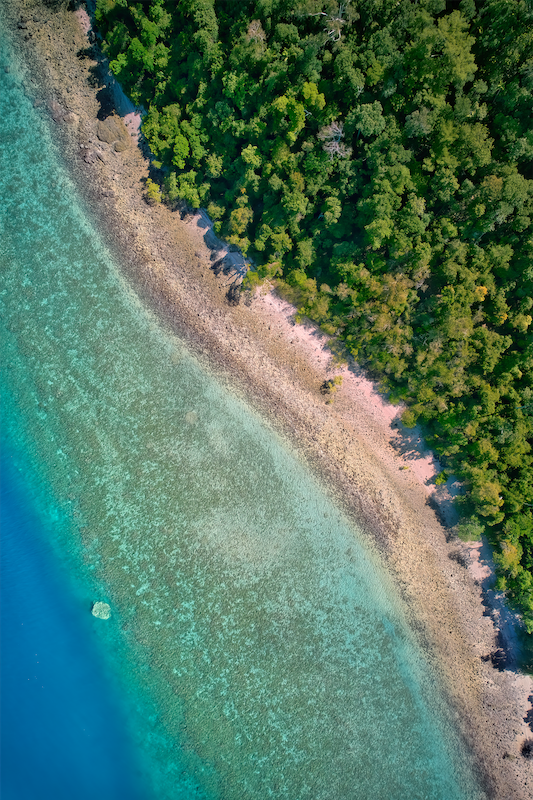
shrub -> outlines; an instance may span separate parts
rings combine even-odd
[[[148,203],[152,205],[158,204],[162,202],[162,195],[161,190],[158,184],[157,184],[148,177],[145,188],[146,190],[146,198]]]
[[[529,760],[533,760],[533,739],[529,738],[523,744],[521,749],[521,753],[523,757]]]

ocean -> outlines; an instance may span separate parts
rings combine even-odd
[[[326,800],[462,800],[484,797],[450,707],[418,641],[396,587],[364,531],[353,526],[295,452],[241,398],[226,387],[139,300],[120,267],[121,253],[108,246],[61,158],[45,109],[35,108],[22,65],[4,35],[0,53],[0,227],[2,339],[2,796],[8,800],[43,798],[170,798]],[[96,600],[110,604],[111,617],[105,621],[90,614]]]

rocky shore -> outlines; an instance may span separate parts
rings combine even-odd
[[[500,630],[501,613],[489,605],[490,570],[475,548],[467,548],[452,535],[444,503],[440,514],[435,513],[434,475],[438,467],[415,433],[403,431],[397,422],[398,410],[385,402],[369,379],[353,364],[339,365],[328,348],[326,338],[312,326],[296,326],[293,310],[274,295],[264,293],[234,307],[227,303],[228,277],[213,274],[211,253],[219,246],[203,214],[186,218],[162,205],[149,205],[144,198],[150,163],[136,132],[138,117],[127,102],[117,102],[117,90],[98,51],[98,42],[85,11],[53,10],[35,0],[5,0],[3,14],[28,67],[24,80],[27,92],[51,119],[57,140],[88,205],[135,291],[169,328],[177,332],[218,376],[259,410],[270,425],[284,435],[321,476],[332,495],[376,543],[388,563],[411,610],[413,627],[444,681],[460,727],[475,756],[489,798],[520,800],[533,796],[533,761],[522,756],[523,744],[533,736],[533,681],[518,671],[512,660],[511,636]],[[320,390],[326,380],[342,373],[343,381],[331,404]]]

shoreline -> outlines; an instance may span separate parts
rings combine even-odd
[[[68,160],[74,164],[78,180],[122,262],[127,278],[152,310],[228,383],[235,387],[312,465],[348,514],[372,534],[412,612],[413,628],[431,655],[430,662],[439,671],[453,706],[463,721],[459,724],[487,779],[488,797],[516,799],[531,797],[532,786],[529,762],[519,755],[522,742],[533,735],[524,718],[530,708],[533,680],[517,671],[496,669],[489,656],[501,646],[492,617],[486,614],[486,563],[468,571],[457,558],[466,549],[452,540],[428,502],[436,464],[428,450],[420,455],[419,432],[405,436],[391,426],[400,410],[388,404],[357,367],[335,367],[324,344],[327,339],[314,325],[294,326],[292,308],[273,295],[256,296],[250,306],[229,307],[225,299],[225,279],[215,277],[210,268],[205,222],[200,214],[187,222],[164,206],[148,206],[142,198],[142,182],[150,170],[133,136],[130,146],[120,152],[98,137],[99,87],[88,84],[95,62],[89,57],[81,59],[77,54],[88,47],[87,33],[74,13],[55,14],[27,0],[9,4],[14,29],[23,8],[29,21],[18,33],[32,50],[35,67],[47,89],[50,110]],[[330,406],[319,389],[325,379],[343,373],[344,381]],[[61,18],[61,28],[46,21]],[[34,22],[37,7],[40,21]]]

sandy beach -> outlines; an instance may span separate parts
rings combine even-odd
[[[57,139],[113,251],[119,254],[127,281],[164,324],[184,338],[199,358],[236,392],[244,397],[306,459],[347,513],[373,537],[411,610],[412,626],[445,684],[460,728],[476,756],[489,798],[524,800],[533,796],[533,762],[520,755],[523,742],[532,737],[533,680],[516,669],[513,616],[491,589],[493,576],[489,550],[481,544],[465,545],[452,533],[457,519],[451,498],[462,489],[453,478],[440,488],[434,484],[440,464],[426,447],[420,429],[405,430],[400,421],[401,408],[388,404],[375,383],[355,364],[335,357],[328,338],[312,323],[296,324],[295,310],[267,286],[237,306],[230,306],[225,297],[231,278],[213,275],[211,253],[220,247],[204,213],[185,217],[162,205],[148,206],[143,193],[150,165],[138,133],[140,113],[124,99],[97,59],[89,18],[84,11],[55,13],[30,0],[6,3],[6,14],[31,68],[25,79],[28,91],[54,120]],[[321,390],[324,381],[339,375],[343,380],[331,403]],[[116,139],[101,126],[116,107]]]

